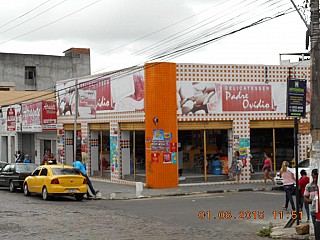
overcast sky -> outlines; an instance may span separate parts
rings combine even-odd
[[[92,73],[102,72],[131,66],[153,60],[162,60],[174,62],[193,63],[231,64],[279,64],[279,53],[308,52],[305,48],[305,37],[306,27],[297,12],[287,13],[293,10],[293,6],[290,0],[155,0],[8,0],[1,0],[0,17],[0,52],[54,55],[63,55],[62,52],[72,47],[83,47],[91,49]],[[222,38],[220,37],[267,17],[272,17],[286,11],[286,15],[269,21]],[[218,38],[219,39],[199,49],[193,49],[194,44]],[[294,0],[297,5],[302,6],[304,0]],[[186,53],[186,48],[190,49],[190,53]],[[307,8],[307,22],[309,20]]]

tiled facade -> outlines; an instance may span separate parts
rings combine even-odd
[[[276,66],[254,65],[232,65],[198,64],[176,64],[176,82],[213,82],[219,84],[249,84],[253,85],[257,84],[264,85],[283,83],[285,86],[288,77],[302,79],[306,79],[310,82],[310,68],[301,66]],[[118,179],[122,178],[122,170],[123,156],[127,156],[128,152],[123,155],[123,150],[127,148],[127,139],[121,139],[122,135],[120,126],[122,122],[145,122],[145,111],[98,111],[95,119],[78,119],[78,123],[81,123],[81,128],[83,141],[89,149],[85,156],[89,170],[91,165],[90,154],[90,150],[94,143],[90,138],[90,132],[89,125],[95,123],[110,123],[110,142],[114,141],[114,146],[111,151],[115,151],[109,155],[115,164],[111,173],[111,179]],[[250,138],[250,126],[252,121],[284,121],[293,119],[286,117],[286,112],[259,111],[255,112],[219,112],[215,113],[187,114],[177,113],[177,122],[219,122],[232,121],[232,128],[233,136],[238,136],[232,142],[234,149],[238,146],[239,138]],[[307,157],[307,149],[309,146],[309,134],[300,134],[299,137],[300,160]],[[58,117],[59,127],[58,132],[63,130],[63,124],[71,124],[75,119],[71,116]],[[242,182],[250,180],[249,167],[246,167],[241,177]],[[304,123],[309,122],[310,116],[308,112],[305,119],[299,119],[300,123]],[[152,81],[153,79],[148,79],[151,75],[145,75],[145,81]],[[58,143],[57,147],[62,149],[63,145]],[[178,102],[172,100],[172,105]],[[154,74],[158,74],[155,70]],[[66,145],[68,140],[66,138]]]

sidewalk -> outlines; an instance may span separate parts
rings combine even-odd
[[[229,181],[186,184],[179,184],[178,188],[160,189],[155,189],[143,188],[143,190],[137,192],[136,182],[120,180],[116,182],[112,182],[109,180],[96,177],[90,177],[95,188],[100,190],[102,199],[107,200],[125,200],[143,198],[161,197],[178,196],[201,194],[234,192],[257,191],[271,191],[275,190],[282,191],[281,186],[276,186],[268,182],[267,186],[264,186],[263,180],[252,180],[248,183],[242,183],[238,184],[234,182],[227,182]],[[276,239],[309,239],[309,235],[297,235],[295,229],[296,223],[290,228],[284,228],[284,226],[277,226],[272,229],[271,238]],[[142,187],[142,183],[138,183],[139,186]]]
[[[143,188],[143,190],[139,192],[136,191],[136,182],[120,180],[116,182],[111,182],[110,180],[94,177],[89,177],[92,181],[95,188],[100,190],[102,195],[102,199],[118,200],[122,200],[138,198],[162,197],[169,196],[177,196],[197,194],[216,193],[230,192],[241,191],[263,191],[280,190],[279,186],[272,185],[270,182],[265,187],[262,180],[253,180],[248,183],[242,183],[238,184],[234,182],[225,181],[221,182],[192,183],[186,184],[179,184],[178,188],[157,189]]]

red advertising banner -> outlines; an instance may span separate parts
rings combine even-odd
[[[273,111],[272,93],[272,89],[271,85],[222,85],[222,111]]]
[[[44,130],[56,130],[57,118],[57,109],[56,102],[54,101],[43,101],[42,103],[41,122],[43,131]]]
[[[177,143],[175,142],[171,142],[170,145],[170,151],[173,152],[177,152]]]
[[[151,156],[152,162],[157,163],[159,162],[159,159],[160,153],[156,153],[158,152],[154,153],[151,153]]]
[[[111,97],[111,90],[110,79],[109,77],[107,78],[101,78],[80,83],[79,88],[85,90],[92,90],[96,91],[96,111],[107,110],[113,110],[114,108]]]
[[[13,108],[8,108],[7,111],[7,131],[15,131],[16,129],[16,122],[15,109]]]
[[[42,110],[41,106],[41,102],[34,102],[30,103],[23,103],[22,106],[22,131],[38,131],[36,132],[42,131],[41,122],[41,110]]]

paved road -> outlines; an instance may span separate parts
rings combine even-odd
[[[1,211],[0,226],[0,239],[22,239],[26,240],[33,239],[246,239],[251,240],[260,238],[256,236],[256,232],[271,221],[277,224],[287,220],[274,219],[272,211],[281,211],[281,207],[284,197],[282,192],[247,192],[216,194],[210,194],[187,196],[129,200],[119,201],[101,200],[77,202],[70,198],[61,198],[50,201],[44,201],[38,196],[25,197],[22,193],[11,193],[6,190],[0,190],[0,207]],[[210,218],[198,219],[203,216],[201,211],[210,212]],[[233,215],[227,220],[222,217],[226,218],[228,209]],[[264,213],[263,217],[258,217],[259,211]],[[250,211],[251,215],[246,215],[245,211]],[[241,219],[243,210],[245,219]],[[254,220],[254,211],[258,212]]]

